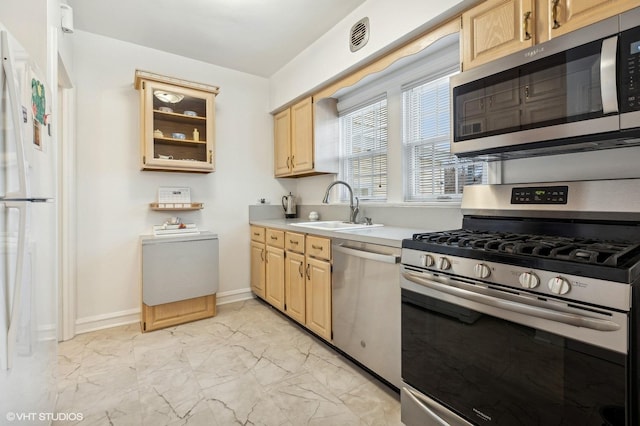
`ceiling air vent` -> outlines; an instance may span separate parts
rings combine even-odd
[[[350,32],[350,48],[351,52],[355,52],[363,47],[367,44],[369,37],[369,18],[365,17],[352,26]]]

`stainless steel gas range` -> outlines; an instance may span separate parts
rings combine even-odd
[[[635,425],[640,424],[639,400],[640,266],[640,179],[611,180],[465,187],[462,205],[464,217],[461,229],[420,234],[403,241],[401,282],[402,294],[402,421],[407,425]]]

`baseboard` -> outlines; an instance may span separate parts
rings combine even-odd
[[[77,319],[75,323],[75,327],[76,335],[109,328],[136,323],[140,323],[140,308],[123,311],[81,318]],[[254,297],[249,287],[245,289],[233,290],[216,294],[216,306],[251,299]]]
[[[105,314],[76,319],[75,328],[76,335],[109,328],[136,323],[140,323],[140,308]]]
[[[217,301],[216,306],[246,300],[253,299],[254,296],[250,288],[244,288],[246,289],[233,290],[220,293],[216,293]]]

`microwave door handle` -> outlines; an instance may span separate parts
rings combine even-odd
[[[619,111],[618,107],[617,90],[617,75],[616,71],[617,59],[618,35],[610,38],[603,40],[601,52],[600,67],[600,82],[603,112],[604,114],[615,113]]]
[[[466,284],[458,282],[454,283],[458,286],[452,286],[453,280],[448,278],[437,276],[431,274],[423,273],[419,275],[413,273],[403,272],[402,275],[407,280],[431,289],[466,300],[478,303],[483,305],[531,316],[556,322],[578,327],[583,327],[599,331],[615,331],[620,329],[620,325],[611,321],[568,313],[565,313],[543,308],[503,299],[496,296],[491,296],[480,293],[470,284],[464,288],[458,287]]]

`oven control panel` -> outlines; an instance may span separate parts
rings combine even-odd
[[[534,204],[538,205],[543,204],[567,204],[568,186],[543,186],[539,187],[516,187],[512,189],[511,198],[511,204]]]

